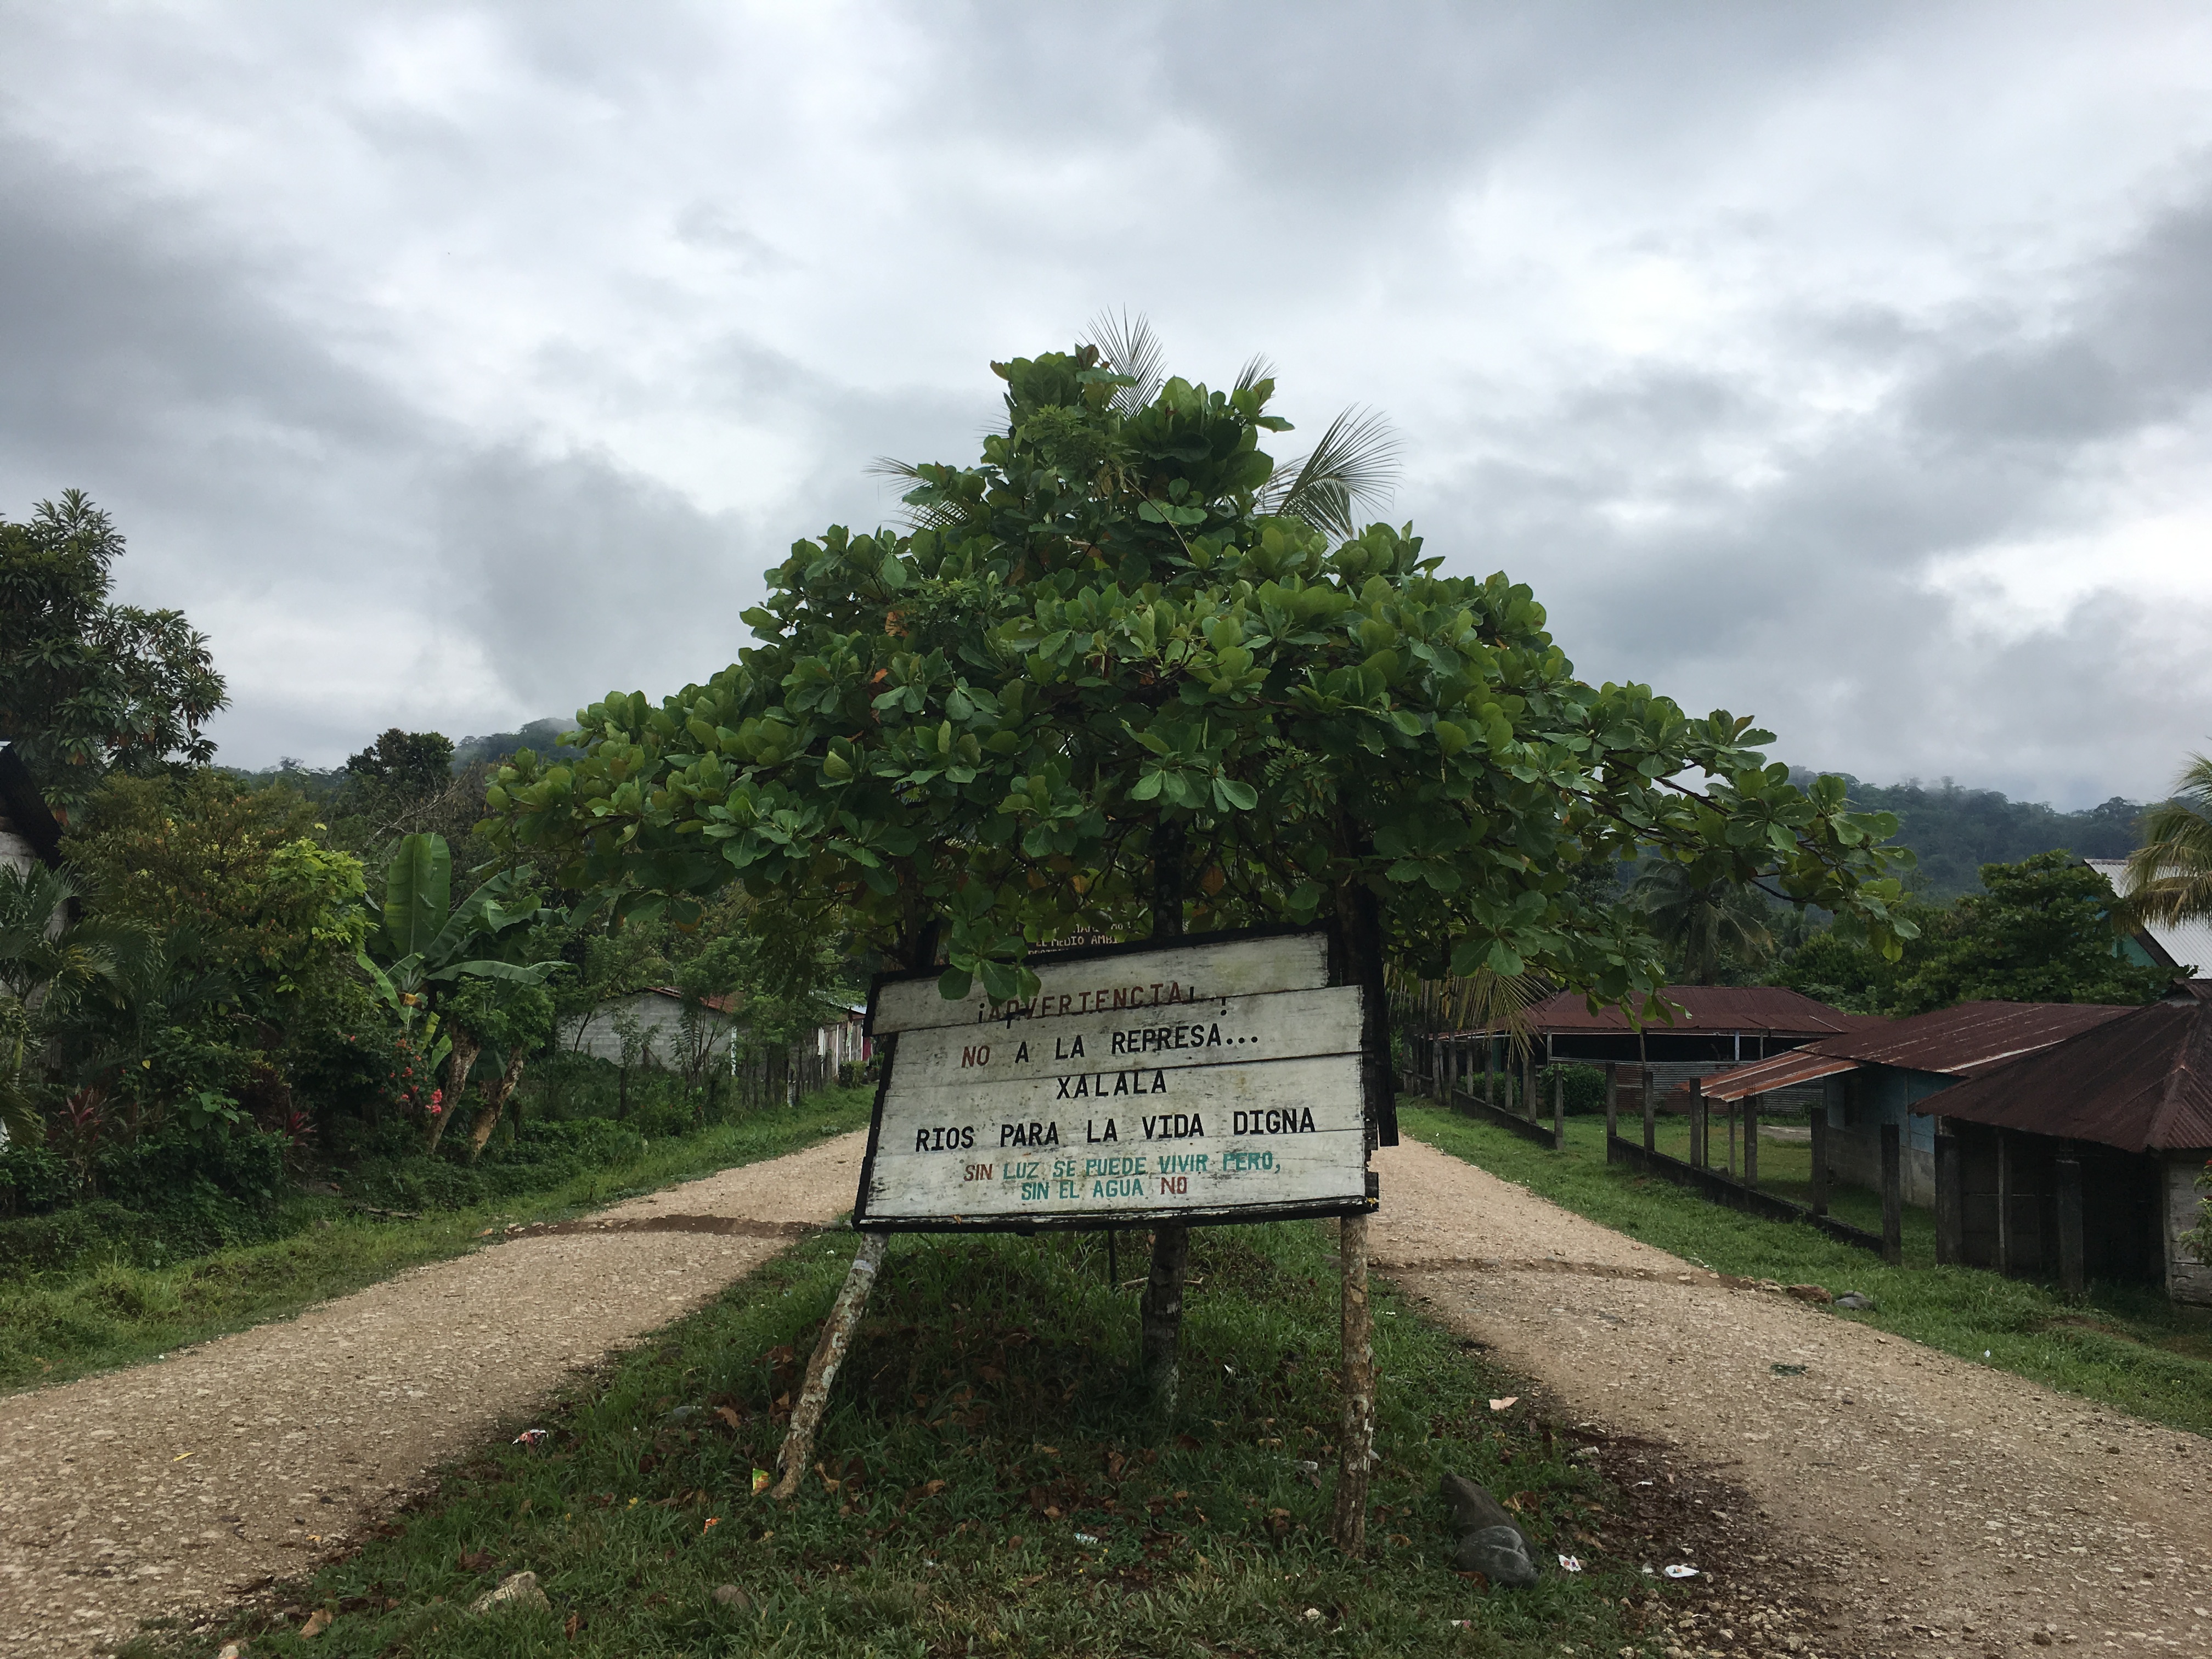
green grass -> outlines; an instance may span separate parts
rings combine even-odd
[[[216,1630],[143,1636],[125,1655],[206,1655],[221,1641],[250,1637],[255,1656],[722,1656],[1178,1655],[1556,1655],[1653,1651],[1630,1626],[1688,1598],[1650,1577],[1618,1494],[1528,1407],[1492,1414],[1488,1395],[1524,1390],[1387,1293],[1376,1296],[1380,1459],[1368,1560],[1347,1560],[1329,1542],[1338,1319],[1333,1226],[1306,1223],[1196,1232],[1183,1340],[1183,1404],[1171,1432],[1130,1386],[1136,1296],[1106,1285],[1104,1242],[1094,1237],[896,1238],[816,1446],[820,1466],[790,1504],[752,1494],[754,1470],[774,1468],[782,1413],[854,1249],[842,1235],[796,1247],[534,1422],[550,1431],[534,1448],[500,1437],[447,1474],[436,1495],[362,1550]],[[1534,1541],[1580,1553],[1591,1570],[1521,1591],[1490,1591],[1451,1570],[1452,1534],[1435,1491],[1447,1468],[1514,1495]],[[552,1607],[468,1618],[466,1605],[510,1571],[533,1570]],[[296,1632],[315,1607],[337,1614],[310,1647]],[[744,1591],[742,1605],[716,1602],[722,1584]]]
[[[2052,1285],[1974,1268],[1934,1266],[1933,1215],[1910,1206],[1905,1211],[1905,1266],[1892,1269],[1872,1253],[1832,1240],[1809,1226],[1764,1220],[1710,1204],[1683,1188],[1605,1165],[1601,1118],[1570,1118],[1564,1155],[1407,1097],[1400,1100],[1401,1125],[1411,1134],[1600,1223],[1718,1272],[1786,1283],[1816,1283],[1837,1293],[1854,1289],[1876,1299],[1875,1311],[1837,1314],[2152,1420],[2201,1433],[2212,1432],[2212,1320],[2203,1310],[2173,1307],[2156,1287],[2094,1283],[2082,1297],[2066,1297]],[[1761,1142],[1762,1187],[1802,1197],[1803,1182],[1768,1182],[1768,1170],[1810,1172],[1807,1150]],[[1832,1211],[1879,1231],[1879,1199],[1858,1188],[1832,1190]],[[1674,1127],[1673,1147],[1662,1127],[1661,1150],[1686,1151],[1686,1125]]]
[[[134,1264],[121,1252],[0,1284],[0,1390],[39,1386],[148,1359],[178,1347],[297,1313],[315,1302],[356,1290],[415,1266],[454,1256],[475,1247],[481,1230],[508,1222],[556,1219],[679,1181],[776,1156],[866,1125],[872,1097],[867,1089],[832,1090],[789,1109],[760,1110],[686,1136],[655,1139],[635,1158],[495,1202],[398,1220],[367,1217],[336,1199],[324,1200],[320,1222],[274,1242],[236,1247],[161,1267]]]

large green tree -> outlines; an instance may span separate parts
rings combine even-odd
[[[2165,970],[2129,961],[2121,941],[2130,921],[2104,878],[2063,851],[2051,851],[2014,863],[1982,866],[1982,889],[1945,908],[1911,903],[1902,912],[1917,924],[1917,933],[1895,961],[1832,933],[1815,934],[1793,952],[1774,976],[1776,981],[1855,1012],[1909,1015],[1979,1000],[2130,1005],[2151,1000],[2166,988],[2170,976]]]
[[[1878,846],[1894,821],[1849,811],[1836,780],[1799,789],[1754,750],[1768,737],[1725,711],[1693,718],[1647,687],[1583,678],[1553,641],[1532,592],[1506,576],[1446,577],[1409,528],[1352,527],[1350,467],[1324,453],[1279,468],[1259,444],[1287,424],[1267,411],[1274,384],[1255,367],[1226,390],[1124,375],[1091,346],[993,366],[1006,384],[1006,422],[975,465],[911,466],[910,526],[866,536],[835,526],[775,568],[738,662],[662,701],[614,693],[579,716],[580,758],[546,765],[526,750],[501,772],[489,799],[517,842],[552,851],[564,886],[616,888],[629,908],[693,904],[735,878],[760,893],[794,882],[842,896],[873,944],[912,953],[943,923],[946,994],[1022,990],[1024,949],[1082,928],[1129,934],[1149,927],[1157,877],[1187,874],[1194,926],[1313,919],[1371,895],[1393,954],[1415,968],[1540,973],[1610,1000],[1663,982],[1655,941],[1626,908],[1596,902],[1577,872],[1646,849],[1681,865],[1693,881],[1760,881],[1778,896],[1831,908],[1886,941],[1897,890]]]
[[[180,611],[120,605],[110,601],[113,566],[125,547],[111,518],[81,491],[69,490],[59,501],[40,501],[26,522],[0,521],[0,741],[11,742],[59,815],[78,808],[108,771],[143,772],[172,759],[204,763],[215,750],[204,725],[227,701],[223,679],[215,672],[205,637],[192,629]]]

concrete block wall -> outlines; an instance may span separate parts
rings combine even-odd
[[[2164,1162],[2164,1211],[2161,1231],[2165,1243],[2167,1294],[2175,1301],[2212,1306],[2212,1267],[2202,1261],[2185,1241],[2201,1219],[2206,1192],[2197,1184],[2209,1155],[2203,1152],[2168,1153]]]

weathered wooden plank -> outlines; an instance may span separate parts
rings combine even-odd
[[[1042,957],[1031,964],[1041,982],[1038,996],[1019,1003],[995,1003],[979,990],[964,999],[951,1001],[939,995],[934,978],[887,981],[878,985],[870,1013],[869,1030],[875,1036],[948,1026],[981,1026],[1009,1019],[1042,1021],[1091,1013],[1095,1010],[1172,1012],[1179,1005],[1282,991],[1317,989],[1328,985],[1327,937],[1317,932],[1206,943],[1196,942],[1062,961]]]
[[[919,1088],[962,1086],[1136,1066],[1171,1070],[1220,1064],[1358,1052],[1362,1036],[1362,993],[1357,986],[1268,993],[1139,1010],[1097,1011],[1061,1018],[912,1030],[901,1035],[893,1070],[892,1094],[900,1098]]]
[[[1059,1100],[1059,1077],[1012,1078],[992,1085],[938,1085],[903,1097],[889,1091],[856,1222],[928,1218],[1060,1219],[1085,1214],[1107,1220],[1184,1211],[1364,1199],[1367,1150],[1358,1054],[1309,1058],[1083,1074],[1094,1089],[1085,1098]]]

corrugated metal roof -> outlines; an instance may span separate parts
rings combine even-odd
[[[1805,1083],[1856,1068],[1861,1063],[1853,1060],[1820,1054],[1817,1044],[1760,1061],[1716,1073],[1702,1080],[1702,1093],[1707,1099],[1731,1102]]]
[[[1848,1015],[1787,988],[1671,986],[1660,994],[1664,1001],[1674,1006],[1671,1025],[1662,1010],[1652,1006],[1644,1022],[1647,1031],[1751,1032],[1795,1036],[1822,1036],[1843,1033],[1865,1023],[1863,1017]],[[1562,992],[1534,1006],[1528,1012],[1531,1024],[1539,1035],[1631,1034],[1636,1030],[1620,1006],[1607,1006],[1592,1014],[1582,993]]]
[[[2129,1007],[2101,1005],[1975,1001],[1897,1020],[1887,1020],[1814,1045],[1822,1054],[1908,1069],[1967,1077],[2056,1044],[2085,1030],[2134,1011]]]
[[[2175,967],[2189,967],[2197,980],[2212,980],[2212,918],[2173,924],[2160,923],[2147,925],[2140,931]],[[2105,876],[2116,894],[2124,896],[2130,889],[2124,860],[2090,859],[2082,861]]]
[[[1916,1103],[1914,1111],[2042,1134],[2098,1142],[2127,1151],[2212,1148],[2212,1004],[2202,990],[2175,996],[2097,1024],[2041,1053],[2018,1059]]]
[[[1854,1030],[1709,1079],[1703,1091],[1708,1097],[1729,1102],[1872,1063],[1965,1078],[1978,1075],[2135,1011],[2125,1006],[1980,1001],[1900,1019],[1852,1017]]]

